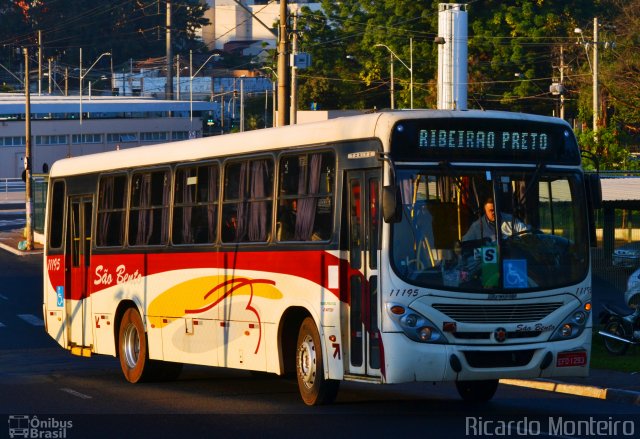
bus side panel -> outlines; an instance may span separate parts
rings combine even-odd
[[[117,351],[116,340],[120,329],[115,325],[118,306],[124,301],[130,301],[135,305],[144,319],[143,307],[145,295],[145,281],[143,276],[145,263],[143,255],[131,255],[115,254],[111,255],[95,254],[92,257],[89,279],[91,287],[91,294],[89,298],[91,302],[91,321],[94,339],[94,352],[99,354],[116,355]],[[154,359],[157,351],[162,355],[162,350],[149,340],[149,355]]]
[[[66,320],[64,310],[64,302],[65,298],[64,291],[64,276],[65,270],[64,257],[61,255],[47,255],[45,260],[44,304],[44,319],[47,332],[60,346],[67,347],[66,330]]]
[[[218,256],[216,252],[205,252],[194,254],[157,254],[149,257],[146,281],[146,305],[148,321],[147,327],[150,346],[154,342],[160,346],[154,349],[154,357],[169,361],[214,366],[218,366],[218,354],[219,344],[216,336],[218,325],[218,312],[215,306],[217,287],[220,283],[218,264]],[[185,261],[178,262],[178,258]]]

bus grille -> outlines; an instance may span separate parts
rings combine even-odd
[[[470,305],[448,304],[434,304],[433,308],[445,314],[450,318],[458,322],[471,323],[509,323],[532,322],[538,321],[544,318],[562,306],[563,302],[552,302],[550,303],[538,303],[499,305]]]
[[[521,367],[527,365],[531,360],[535,351],[536,350],[531,349],[527,350],[499,351],[467,351],[463,352],[469,366],[476,368],[516,367]]]

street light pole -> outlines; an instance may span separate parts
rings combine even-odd
[[[395,100],[394,93],[395,93],[394,86],[394,59],[392,54],[390,54],[390,102],[390,108],[393,110],[395,107]]]
[[[410,65],[408,65],[390,48],[387,45],[379,43],[373,47],[383,47],[387,49],[393,57],[400,61],[405,68],[410,71],[410,108],[413,109],[413,45],[412,38],[410,38]],[[393,89],[393,71],[391,71],[391,85]],[[393,61],[391,64],[391,69],[393,69]],[[393,101],[392,103],[392,109],[393,107]]]
[[[109,52],[102,53],[90,67],[89,67],[85,73],[83,73],[82,68],[82,63],[83,59],[82,54],[82,48],[80,48],[80,73],[79,77],[80,83],[79,97],[80,113],[80,125],[82,125],[83,117],[82,100],[83,102],[83,81],[86,76],[99,61],[102,57],[107,56],[111,56],[111,53]]]
[[[190,59],[189,57],[189,71],[190,79],[189,83],[190,95],[190,123],[192,127],[193,115],[193,94],[192,87],[193,79],[205,66],[211,59],[219,55],[218,53],[210,55],[195,73],[192,73],[192,49],[189,52]]]

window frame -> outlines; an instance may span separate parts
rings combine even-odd
[[[128,246],[129,205],[131,182],[131,177],[132,171],[122,170],[124,171],[119,171],[100,174],[98,179],[96,195],[96,215],[94,237],[94,247],[102,249],[115,248],[123,248]],[[103,245],[99,244],[99,237],[101,237],[99,224],[100,214],[106,212],[100,205],[101,186],[104,179],[111,177],[125,177],[125,199],[122,208],[116,209],[112,207],[108,209],[109,213],[113,213],[122,212],[123,216],[122,227],[122,242],[118,245]]]
[[[152,247],[166,247],[170,245],[171,217],[173,174],[173,170],[170,164],[150,167],[143,167],[139,169],[129,170],[129,181],[127,211],[127,215],[126,246],[131,248]],[[133,206],[134,197],[133,194],[136,175],[153,174],[159,172],[164,172],[167,177],[168,192],[167,196],[166,204],[159,205],[139,206]],[[166,229],[161,222],[160,239],[161,243],[145,243],[139,244],[131,242],[132,236],[132,216],[144,210],[153,212],[159,209],[166,209]],[[150,202],[153,200],[153,180],[151,183]],[[139,218],[136,227],[136,234],[139,233]],[[163,191],[163,199],[165,195]]]
[[[183,164],[176,164],[173,170],[173,180],[171,188],[170,217],[171,215],[170,226],[170,244],[177,247],[194,246],[209,246],[214,245],[219,242],[220,232],[220,214],[222,202],[221,203],[222,177],[222,163],[218,160],[207,160]],[[187,207],[205,207],[213,205],[215,210],[214,219],[213,239],[206,242],[176,243],[175,236],[176,234],[174,228],[176,223],[177,209]],[[183,202],[179,203],[176,200],[178,199],[176,189],[178,182],[178,176],[181,169],[194,169],[207,168],[212,166],[217,170],[216,181],[216,191],[213,198],[205,202],[201,202],[197,200],[187,203]],[[198,192],[196,188],[196,199]]]
[[[273,236],[273,217],[274,207],[276,200],[275,190],[277,177],[276,160],[275,154],[269,154],[249,155],[241,157],[226,157],[222,163],[220,202],[220,221],[219,242],[223,245],[237,245],[241,244],[250,245],[261,245],[268,244],[274,241]],[[238,193],[239,198],[227,199],[227,187],[228,167],[234,165],[241,165],[246,162],[250,167],[252,163],[260,160],[267,160],[271,165],[270,195],[256,199],[257,198],[246,197],[242,194]],[[245,202],[249,205],[252,203],[264,202],[270,203],[270,209],[267,205],[267,213],[266,217],[269,222],[265,231],[267,236],[265,240],[254,241],[250,241],[245,238],[241,239],[225,240],[225,233],[224,229],[226,221],[226,207],[236,204],[235,219],[236,219],[235,228],[239,223],[237,210],[240,204]],[[250,168],[247,174],[247,179],[251,174]],[[249,186],[249,180],[246,185]],[[250,232],[247,230],[246,235]]]
[[[336,196],[338,167],[337,154],[335,149],[327,148],[307,150],[299,151],[285,151],[280,154],[277,159],[278,168],[277,179],[275,187],[276,192],[277,210],[275,213],[276,226],[274,242],[293,245],[316,243],[326,243],[331,241],[335,228],[335,222]],[[330,198],[330,207],[329,216],[330,226],[327,238],[318,240],[310,239],[306,240],[300,239],[295,239],[295,235],[290,239],[279,239],[278,236],[282,234],[278,227],[284,227],[280,224],[281,214],[280,209],[283,205],[283,201],[287,205],[294,200],[298,202],[303,199],[314,199],[318,200]],[[332,170],[333,174],[330,179],[331,187],[331,192],[327,193],[319,192],[315,194],[302,194],[298,191],[284,195],[282,192],[282,174],[281,170],[284,159],[305,156],[306,160],[307,172],[304,184],[306,189],[309,185],[308,170],[310,157],[315,154],[321,155],[321,166],[326,154],[330,155],[332,160]],[[321,169],[319,179],[323,174]],[[315,228],[311,231],[313,236]],[[314,218],[317,217],[318,213],[316,212]]]

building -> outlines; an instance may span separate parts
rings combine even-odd
[[[279,20],[279,1],[257,0],[240,0],[245,7],[239,6],[235,0],[205,0],[210,9],[204,14],[212,23],[202,29],[202,40],[211,49],[223,49],[225,44],[231,41],[238,41],[259,40],[265,42],[269,48],[276,48],[276,37],[264,25],[271,26]],[[320,10],[320,3],[308,0],[291,0],[288,5],[291,12],[295,12],[306,6],[313,10]]]
[[[141,98],[121,97],[84,97],[82,104],[83,116],[80,120],[80,102],[78,96],[69,97],[57,96],[31,96],[32,171],[36,173],[44,172],[54,161],[62,158],[142,145],[167,142],[202,136],[207,129],[206,122],[210,116],[220,109],[215,108],[216,103],[205,101],[167,101]],[[22,176],[26,143],[25,130],[25,95],[1,94],[0,102],[0,178],[15,178]]]

